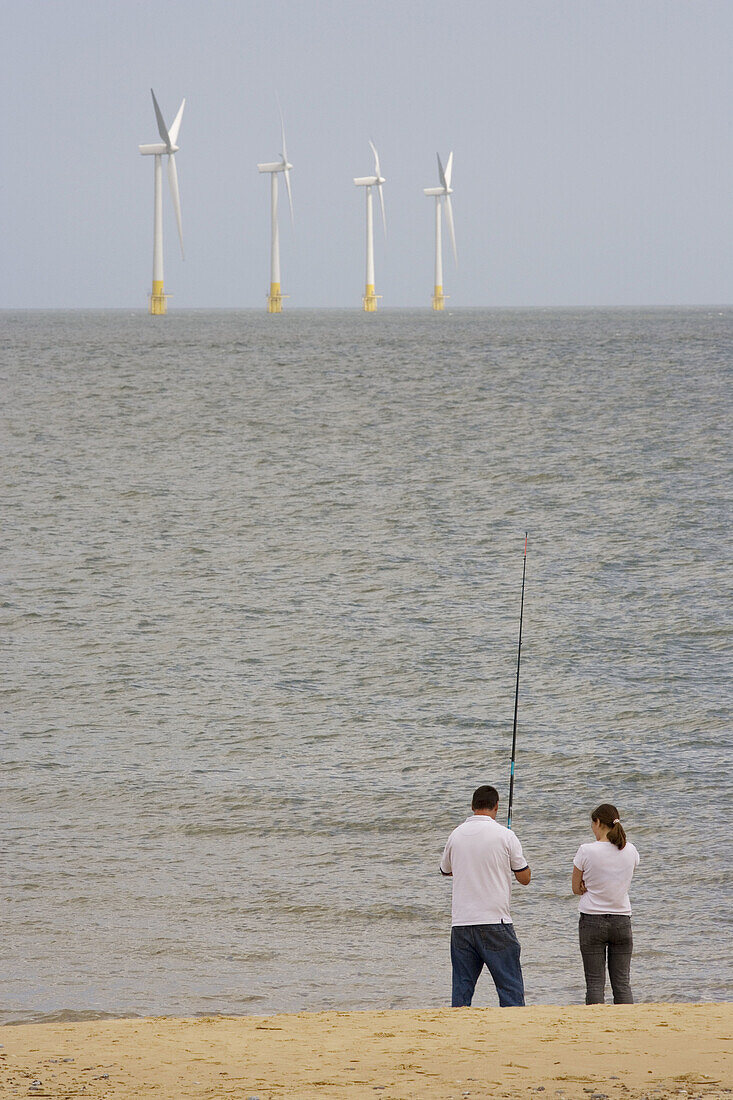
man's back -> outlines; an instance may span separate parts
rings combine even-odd
[[[519,840],[513,832],[498,823],[490,816],[474,814],[454,830],[447,842],[441,863],[441,872],[453,875],[452,926],[506,923],[511,922],[510,907],[512,872],[524,870],[527,866]]]

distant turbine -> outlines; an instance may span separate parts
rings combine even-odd
[[[166,129],[165,123],[154,93],[151,88],[152,97],[159,133],[163,143],[138,146],[142,155],[151,155],[155,157],[154,170],[154,239],[152,291],[149,302],[149,313],[155,315],[165,314],[167,310],[167,297],[164,292],[163,283],[162,194],[162,155],[168,155],[168,177],[177,223],[182,259],[183,257],[183,246],[180,201],[177,174],[175,162],[175,154],[178,150],[177,140],[186,99],[184,97],[170,130]]]
[[[292,225],[293,221],[293,208],[290,175],[293,165],[288,162],[283,121],[281,113],[282,150],[280,162],[258,164],[259,173],[271,173],[271,256],[270,289],[268,297],[268,313],[282,313],[282,299],[280,275],[279,236],[278,221],[278,184],[277,177],[278,173],[283,172],[288,194]]]
[[[363,300],[363,310],[369,312],[377,311],[377,301],[378,297],[375,293],[373,231],[372,186],[377,186],[380,200],[384,230],[386,237],[386,221],[382,186],[385,180],[381,175],[378,153],[370,139],[370,145],[374,155],[375,163],[375,176],[355,178],[354,183],[358,186],[364,186],[366,190],[366,285]]]
[[[453,153],[451,151],[444,172],[439,153],[437,157],[441,187],[424,189],[424,193],[429,196],[435,196],[436,201],[435,212],[435,280],[432,308],[437,311],[444,310],[445,295],[443,291],[441,222],[441,207],[443,205],[450,236],[454,258],[457,265],[457,256],[452,208],[450,196],[453,192],[450,185],[452,172]]]

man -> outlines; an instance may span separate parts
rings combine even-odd
[[[439,866],[442,874],[453,877],[451,950],[452,972],[452,1007],[470,1006],[477,981],[484,964],[489,969],[497,990],[500,1007],[524,1006],[524,990],[520,959],[520,945],[513,928],[510,912],[512,874],[521,885],[530,883],[531,872],[522,852],[521,844],[514,833],[496,822],[499,798],[495,787],[484,785],[477,788],[472,797],[472,815],[450,834]]]

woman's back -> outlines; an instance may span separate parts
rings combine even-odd
[[[627,841],[622,849],[606,840],[597,840],[580,846],[574,860],[574,865],[581,870],[586,891],[580,896],[579,909],[580,913],[631,914],[631,909],[628,892],[634,870],[639,863],[639,853],[633,844]]]

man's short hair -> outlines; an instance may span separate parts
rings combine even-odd
[[[498,792],[493,786],[487,785],[482,785],[477,788],[473,794],[471,807],[473,811],[484,810],[492,810],[497,806],[499,798]]]

